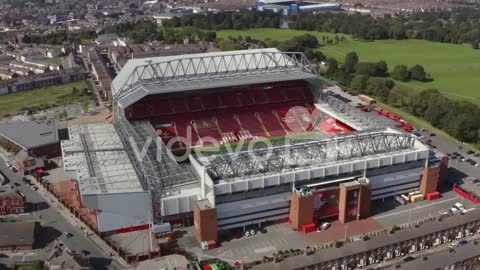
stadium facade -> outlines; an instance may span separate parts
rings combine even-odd
[[[438,157],[426,146],[412,136],[394,128],[385,127],[384,123],[371,114],[365,113],[322,91],[327,82],[311,70],[303,54],[281,52],[276,49],[260,49],[256,50],[221,52],[161,57],[129,60],[114,80],[112,85],[114,100],[114,125],[71,127],[71,140],[61,142],[66,172],[79,182],[79,191],[85,205],[98,210],[100,232],[114,232],[119,230],[141,228],[151,223],[194,224],[196,237],[200,242],[217,240],[218,230],[259,226],[263,223],[284,220],[290,222],[293,229],[306,231],[320,221],[329,218],[347,222],[368,217],[372,201],[418,190],[425,195],[435,191],[438,183],[446,173],[446,159]]]
[[[302,1],[275,0],[256,0],[256,9],[259,11],[263,11],[268,10],[285,15],[286,16],[291,14],[300,13],[312,13],[332,11],[342,11],[342,7],[339,3],[331,2]]]

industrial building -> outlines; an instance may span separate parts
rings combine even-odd
[[[307,232],[319,222],[328,218],[347,222],[368,217],[372,201],[418,190],[425,195],[436,191],[438,183],[446,173],[447,159],[437,156],[425,145],[403,130],[388,127],[373,114],[365,113],[322,91],[327,82],[308,66],[308,62],[302,53],[286,53],[273,49],[252,50],[179,55],[129,60],[112,83],[114,106],[113,124],[73,126],[69,128],[70,140],[61,142],[66,175],[79,182],[79,192],[85,206],[97,209],[99,232],[112,232],[145,228],[149,223],[194,225],[197,241],[216,241],[218,230],[255,226],[274,221],[288,221],[294,230]]]
[[[280,13],[286,16],[291,14],[298,13],[313,13],[331,11],[342,11],[342,7],[339,3],[333,2],[326,2],[304,1],[299,1],[277,0],[256,0],[256,10],[261,11],[269,10],[276,13]]]

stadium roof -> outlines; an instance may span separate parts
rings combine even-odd
[[[321,166],[342,161],[379,155],[388,155],[395,152],[400,152],[418,149],[424,149],[423,145],[417,143],[412,136],[400,133],[390,129],[378,130],[358,131],[350,133],[340,134],[331,138],[321,138],[317,140],[296,141],[280,146],[276,146],[267,148],[253,149],[236,153],[221,152],[209,155],[195,156],[200,164],[206,167],[206,171],[214,182],[221,180],[233,181],[260,175],[268,175],[282,173],[312,166]]]
[[[125,108],[149,94],[158,94],[178,91],[193,90],[259,83],[300,79],[320,80],[318,75],[312,73],[307,66],[307,61],[302,53],[283,53],[274,48],[264,49],[248,50],[181,55],[136,59],[129,60],[112,82],[112,90],[117,104]]]
[[[43,121],[39,121],[17,122],[2,124],[0,126],[0,136],[4,137],[26,150],[33,149],[42,146],[53,144],[59,141],[57,128],[54,120],[47,120]]]
[[[79,182],[80,194],[85,195],[89,194],[112,193],[137,192],[144,190],[121,141],[112,124],[89,124],[87,125],[74,125],[69,127],[70,140],[62,141],[62,153],[64,164],[64,169],[66,174],[73,171],[75,179]]]

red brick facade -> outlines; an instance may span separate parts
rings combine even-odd
[[[345,183],[340,185],[339,212],[339,220],[343,223],[349,222],[354,220],[358,220],[369,217],[370,213],[371,203],[371,186],[367,183],[361,184],[357,181]]]
[[[308,225],[313,223],[314,210],[313,205],[314,195],[312,194],[300,196],[297,192],[292,192],[290,210],[289,221],[293,229],[298,231],[301,230],[304,225]]]
[[[199,242],[208,241],[218,241],[217,213],[216,208],[210,206],[209,200],[201,200],[203,201],[198,201],[193,204],[194,220],[194,235]]]
[[[8,192],[4,193],[0,193],[0,215],[19,214],[24,212],[25,201],[22,196],[14,192]]]

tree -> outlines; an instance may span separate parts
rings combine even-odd
[[[327,67],[325,73],[325,75],[331,76],[332,75],[337,71],[338,67],[338,63],[336,59],[334,58],[327,58],[326,63]]]
[[[472,42],[471,45],[474,50],[480,49],[479,48],[480,46],[479,45],[480,41],[478,40],[476,40]]]
[[[375,76],[384,77],[388,75],[388,67],[386,62],[382,60],[382,61],[377,62],[375,65]]]
[[[396,66],[395,66],[391,74],[392,78],[396,80],[403,81],[407,81],[409,78],[409,73],[407,67],[404,65],[398,65]]]
[[[89,111],[89,107],[90,103],[89,101],[85,101],[81,104],[82,108],[82,110],[85,114],[86,113]]]
[[[367,90],[368,88],[367,94],[370,94],[379,97],[382,102],[386,102],[389,96],[391,88],[390,89],[391,84],[388,80],[381,78],[369,78],[367,82]]]
[[[358,63],[359,59],[357,54],[355,53],[357,52],[351,52],[346,55],[344,64],[342,65],[342,69],[346,70],[344,71],[350,74],[354,72],[355,71],[355,67]]]
[[[326,57],[323,53],[323,52],[317,50],[315,51],[314,49],[313,54],[313,58],[318,61],[323,61],[327,58]]]
[[[342,69],[337,69],[334,75],[334,79],[341,85],[345,86],[349,86],[351,79],[351,75],[347,73]]]
[[[74,95],[78,95],[79,93],[79,89],[77,87],[73,87],[72,90],[72,94]]]
[[[350,84],[350,88],[356,93],[363,93],[365,90],[367,86],[367,82],[369,78],[367,75],[356,75],[352,80]]]
[[[409,75],[410,79],[420,81],[425,81],[427,77],[426,78],[426,73],[423,67],[423,66],[417,64],[409,69]]]
[[[361,62],[356,65],[355,66],[355,70],[356,74],[360,75],[375,76],[376,74],[376,65],[375,63],[365,62]]]

